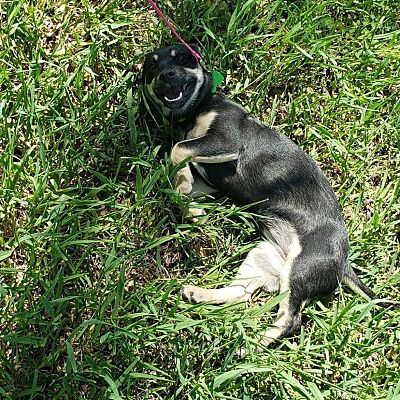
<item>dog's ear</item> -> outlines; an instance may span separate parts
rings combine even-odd
[[[144,83],[143,67],[143,63],[137,63],[139,64],[135,64],[133,70],[138,73],[137,78],[137,83],[142,84]]]
[[[151,61],[151,56],[152,58],[153,51],[149,51],[145,52],[141,51],[139,51],[134,55],[137,55],[136,63],[133,66],[132,70],[137,73],[137,75],[136,82],[140,84],[145,84],[145,71],[148,71],[148,66]]]
[[[140,85],[140,86],[144,85],[144,80],[143,67],[143,63],[137,63],[139,64],[134,64],[132,68],[132,71],[137,73],[136,77],[134,80],[134,84],[136,85]]]
[[[202,52],[198,45],[190,43],[188,45],[197,53],[199,54],[202,59],[203,57]]]
[[[143,63],[139,63],[134,65],[134,70],[139,73],[142,73],[143,67]]]

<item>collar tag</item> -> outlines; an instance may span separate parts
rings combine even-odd
[[[216,93],[217,89],[217,86],[224,81],[224,76],[220,73],[217,71],[212,71],[212,86],[211,91],[212,93]]]

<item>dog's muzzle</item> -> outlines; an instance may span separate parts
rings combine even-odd
[[[176,109],[182,107],[190,97],[192,95],[196,82],[196,77],[190,74],[186,74],[173,68],[162,71],[156,79],[154,87],[154,92],[157,96],[164,104],[167,108]]]

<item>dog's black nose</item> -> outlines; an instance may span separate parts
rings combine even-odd
[[[175,77],[176,73],[174,69],[168,69],[170,70],[166,70],[161,73],[160,72],[159,78],[164,81],[165,81],[169,78]]]

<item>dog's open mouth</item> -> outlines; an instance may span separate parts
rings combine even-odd
[[[154,91],[157,97],[163,102],[165,106],[171,109],[178,109],[184,105],[193,92],[194,88],[194,81],[188,79],[188,81],[175,84],[172,85],[163,83],[156,86]]]
[[[172,87],[165,91],[164,98],[168,103],[172,103],[181,100],[188,85],[189,84],[185,84],[182,86],[178,86]]]

